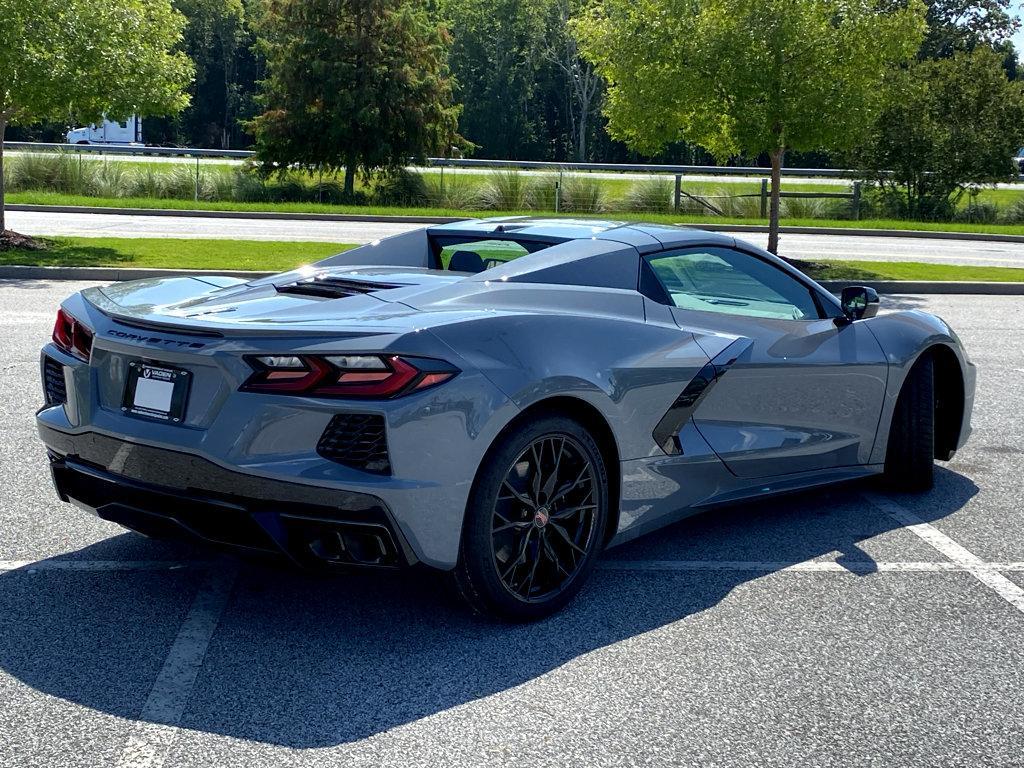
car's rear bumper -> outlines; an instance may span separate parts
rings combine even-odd
[[[398,568],[415,564],[418,560],[382,500],[372,495],[267,479],[229,470],[195,455],[134,443],[95,433],[68,434],[40,424],[39,432],[48,449],[54,483],[59,497],[108,520],[150,536],[200,541],[229,548],[284,557],[305,567],[355,567]]]

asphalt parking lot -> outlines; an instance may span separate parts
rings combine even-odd
[[[316,578],[144,539],[58,502],[52,491],[32,415],[40,403],[37,350],[49,335],[57,302],[83,284],[0,281],[0,532],[0,765],[552,765],[1021,765],[1024,761],[1024,394],[1024,299],[1017,297],[884,297],[885,307],[920,307],[940,314],[957,329],[980,370],[973,439],[954,461],[939,470],[935,491],[921,496],[891,495],[867,483],[704,515],[607,553],[588,588],[568,610],[540,624],[512,627],[479,622],[421,576]]]

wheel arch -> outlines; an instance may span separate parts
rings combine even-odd
[[[495,435],[483,457],[474,480],[474,487],[480,474],[480,468],[484,467],[490,456],[503,437],[524,423],[545,415],[556,415],[570,418],[578,422],[588,430],[599,447],[606,467],[609,485],[609,507],[604,540],[605,545],[617,532],[619,523],[621,492],[621,474],[620,455],[616,439],[608,421],[594,405],[582,399],[567,395],[554,395],[530,404],[518,413]]]
[[[956,354],[949,346],[942,344],[935,344],[925,350],[918,360],[926,355],[931,356],[934,367],[935,419],[935,458],[944,461],[951,459],[960,443],[960,435],[963,423],[965,404],[965,382],[963,369]]]
[[[900,384],[898,395],[902,394],[914,373],[924,360],[929,359],[933,362],[935,419],[934,430],[934,458],[943,461],[951,459],[960,443],[965,406],[965,381],[963,368],[957,355],[949,345],[938,342],[925,347],[906,369],[906,374]]]

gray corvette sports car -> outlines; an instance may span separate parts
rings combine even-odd
[[[877,314],[878,297],[869,287],[847,287],[838,299],[785,261],[730,237],[676,226],[522,217],[466,221],[421,229],[368,244],[291,272],[256,280],[201,276],[143,280],[84,290],[64,301],[41,359],[45,403],[37,418],[58,495],[108,520],[153,537],[187,537],[321,568],[426,566],[445,571],[473,608],[507,619],[533,619],[560,608],[582,587],[600,551],[707,508],[878,474],[906,491],[929,488],[935,459],[949,460],[969,435],[976,371],[953,330],[937,317],[916,310]]]

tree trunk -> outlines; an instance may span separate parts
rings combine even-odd
[[[5,189],[4,166],[4,147],[7,116],[0,114],[0,238],[1,240],[6,229],[5,224]]]
[[[579,118],[578,129],[577,152],[577,162],[586,162],[587,127],[588,129],[587,117],[589,110],[589,105],[585,106],[581,105],[581,114]]]
[[[769,222],[769,228],[768,251],[778,256],[780,206],[781,198],[781,170],[785,148],[781,147],[770,152],[771,164],[771,188]]]
[[[354,153],[350,152],[346,158],[344,182],[344,194],[347,202],[352,202],[354,195],[354,185],[356,170],[356,159]]]

